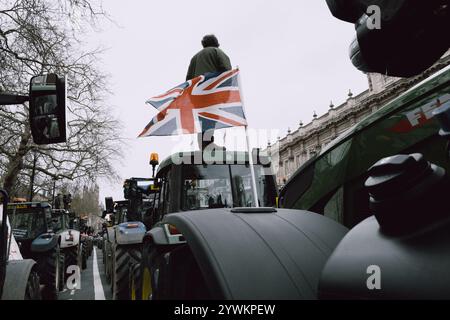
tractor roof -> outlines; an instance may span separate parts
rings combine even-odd
[[[163,160],[160,164],[158,168],[157,174],[172,165],[180,165],[203,164],[215,165],[230,164],[249,164],[248,152],[240,151],[228,151],[216,150],[214,154],[209,153],[203,153],[203,157],[201,151],[195,151],[183,152],[175,153]],[[258,163],[254,162],[256,164],[261,164],[261,163],[265,166],[270,166],[270,159],[267,155],[259,154],[258,159]]]
[[[121,200],[119,201],[114,201],[115,204],[120,207],[123,206],[127,206],[129,205],[129,201],[127,200]]]
[[[68,211],[64,209],[52,209],[52,213],[55,214],[69,214],[69,211]]]
[[[125,179],[125,182],[130,181],[145,181],[154,180],[154,178],[147,178],[137,177],[133,177],[131,178]]]
[[[8,204],[8,208],[12,208],[11,209],[15,207],[16,209],[35,208],[51,208],[50,204],[47,202],[20,202],[16,203],[10,203]]]

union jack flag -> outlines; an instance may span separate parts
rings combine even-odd
[[[221,73],[210,73],[197,77],[182,84],[170,90],[164,94],[150,99],[146,102],[156,108],[159,112],[150,122],[138,137],[155,136],[163,136],[179,134],[190,134],[202,132],[211,129],[218,129],[236,126],[246,126],[247,122],[244,113],[239,89],[238,80],[239,70],[235,69]]]

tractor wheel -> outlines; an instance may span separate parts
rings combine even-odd
[[[40,274],[41,283],[44,285],[43,294],[43,298],[47,300],[56,300],[58,296],[60,275],[60,249],[58,244],[50,251],[44,254],[38,259]]]
[[[114,300],[130,300],[130,295],[129,282],[130,260],[131,256],[127,250],[131,247],[116,245],[113,256],[113,264],[112,291]]]
[[[161,290],[165,287],[164,283],[161,283],[163,280],[160,274],[165,262],[164,258],[164,254],[170,250],[170,248],[164,249],[159,248],[153,245],[151,241],[145,243],[142,252],[142,261],[140,265],[141,284],[141,288],[140,292],[143,300],[152,300],[159,299],[159,296],[161,296]]]
[[[85,270],[87,267],[87,252],[86,243],[83,243],[82,248],[82,253],[81,260],[82,258],[81,264],[82,270]]]
[[[64,289],[65,285],[65,275],[66,269],[65,258],[65,254],[62,253],[64,252],[60,252],[59,259],[59,281],[58,290],[61,291]]]
[[[79,248],[78,246],[74,246],[66,249],[64,254],[65,258],[65,265],[66,267],[74,265],[78,265],[78,252]],[[66,276],[65,278],[67,278],[67,274],[65,272]]]
[[[77,247],[77,258],[76,263],[80,268],[81,271],[82,269],[82,243],[79,243]]]
[[[140,264],[142,259],[142,246],[140,245],[136,245],[134,246],[127,246],[126,249],[130,257],[130,264],[133,268],[135,264]]]
[[[93,248],[93,241],[94,240],[90,239],[88,241],[88,256],[89,258],[92,254]]]
[[[111,262],[112,266],[111,273],[111,289],[113,297],[113,300],[129,300],[129,264],[130,258],[125,247],[117,245],[112,248],[112,257]]]
[[[140,264],[134,264],[136,265],[130,267],[130,299],[133,300],[142,300],[142,290],[141,277],[140,268],[141,270]]]
[[[110,283],[111,278],[110,275],[108,265],[108,261],[105,257],[104,268],[104,270],[106,281],[109,285]]]
[[[41,300],[41,296],[39,280],[39,276],[34,267],[29,274],[24,300]]]
[[[113,248],[111,245],[111,255],[109,264],[110,280],[110,286],[111,294],[113,297],[114,291],[114,285],[115,277],[114,279],[115,273],[114,275],[115,265]],[[114,300],[114,297],[113,298]]]
[[[106,251],[105,247],[106,245],[104,241],[103,240],[101,251],[102,249],[102,260],[104,266],[106,263]]]
[[[129,284],[130,291],[129,296],[131,300],[142,300],[142,293],[141,288],[142,290],[141,278],[140,265],[142,261],[142,246],[138,246],[132,246],[128,247],[128,252],[130,256],[129,279]]]
[[[106,264],[106,251],[104,246],[103,245],[102,252],[102,262],[105,267]]]
[[[112,261],[112,257],[110,244],[107,242],[105,242],[104,258],[105,260],[104,264],[105,272],[107,283],[112,285],[112,271],[111,273],[112,267],[111,268]]]

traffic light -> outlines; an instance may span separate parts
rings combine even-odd
[[[331,13],[338,19],[355,24],[356,36],[350,47],[350,58],[355,67],[364,72],[376,72],[391,76],[406,77],[417,75],[433,65],[448,49],[450,45],[450,0],[326,0]]]
[[[30,110],[30,125],[34,142],[39,145],[44,144],[60,143],[66,141],[66,100],[65,80],[59,77],[55,74],[47,74],[33,77],[30,82],[29,102]]]

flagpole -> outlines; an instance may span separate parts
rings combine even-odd
[[[258,208],[259,206],[258,195],[257,191],[256,178],[254,167],[252,150],[251,149],[248,131],[248,125],[245,126],[245,131],[246,141],[248,153],[249,162],[251,177],[251,186],[253,198],[254,207]],[[239,90],[241,97],[242,109],[243,107],[244,114],[246,114],[245,109],[242,88],[241,83],[240,70],[238,66],[237,69],[239,71],[238,76],[239,81],[238,79]]]
[[[256,178],[254,168],[253,160],[253,156],[249,140],[248,130],[248,126],[245,126],[245,131],[247,144],[248,148],[249,162],[250,170],[251,174],[252,190],[254,202],[254,207],[258,208],[259,206],[258,196],[257,191]]]

